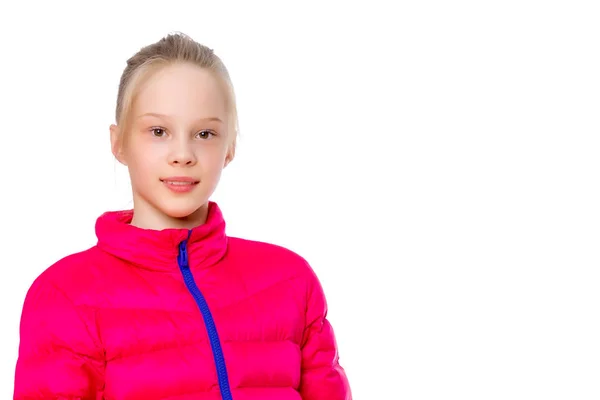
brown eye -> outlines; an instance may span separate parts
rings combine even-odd
[[[208,139],[215,134],[208,130],[203,130],[198,133],[197,136],[202,139]]]
[[[162,128],[153,128],[151,129],[153,136],[158,137],[163,137],[165,133],[165,130]]]

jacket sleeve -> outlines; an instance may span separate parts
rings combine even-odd
[[[306,326],[302,346],[302,369],[300,389],[300,393],[303,400],[352,400],[351,389],[344,369],[339,363],[338,349],[333,329],[327,318],[327,303],[321,284],[311,268],[311,274],[308,286],[308,297]]]
[[[103,373],[104,364],[99,345],[95,342],[79,312],[63,292],[54,285],[38,277],[27,293],[21,317],[19,350],[15,373],[14,400],[33,399],[102,399]]]

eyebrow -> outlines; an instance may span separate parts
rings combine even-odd
[[[158,113],[149,112],[138,116],[137,119],[147,116],[151,116],[161,118],[169,119],[171,118],[167,115]],[[210,121],[223,122],[220,118],[216,117],[208,117],[206,118],[200,118],[199,121]]]

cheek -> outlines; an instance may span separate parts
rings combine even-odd
[[[149,156],[148,152],[143,153],[141,152],[134,152],[128,156],[128,161],[129,171],[132,179],[138,180],[147,180],[156,173],[157,169],[157,158]]]
[[[223,166],[227,153],[227,149],[222,146],[216,147],[212,148],[208,147],[200,150],[197,154],[198,161],[200,165],[202,165],[203,169],[207,171],[211,171],[224,168]]]

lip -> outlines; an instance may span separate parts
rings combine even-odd
[[[161,181],[167,188],[176,193],[184,193],[192,191],[196,187],[199,182],[200,181],[193,178],[180,176],[176,177],[160,178]]]
[[[186,182],[197,183],[200,181],[198,180],[190,177],[182,176],[172,176],[174,177],[161,178],[159,179],[163,182],[167,182],[165,181],[172,182]]]

